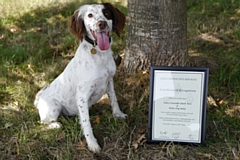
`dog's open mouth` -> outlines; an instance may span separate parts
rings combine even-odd
[[[98,45],[101,50],[108,50],[110,46],[109,33],[110,32],[103,31],[99,32],[95,32],[91,30],[91,32],[93,36],[96,40]]]

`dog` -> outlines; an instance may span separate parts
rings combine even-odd
[[[79,119],[89,150],[96,153],[100,152],[101,149],[94,136],[91,126],[89,115],[89,108],[94,104],[102,97],[104,93],[107,93],[111,104],[114,116],[118,118],[127,118],[127,115],[122,112],[119,107],[114,89],[113,78],[116,71],[116,66],[112,54],[111,48],[112,40],[110,36],[113,31],[119,36],[123,30],[126,20],[125,15],[111,4],[109,3],[103,3],[99,4],[84,5],[74,12],[70,19],[69,26],[70,31],[76,36],[80,43],[73,59],[69,63],[61,74],[49,85],[41,89],[36,95],[34,103],[38,110],[41,122],[41,123],[49,125],[51,127],[57,128],[61,126],[56,120],[60,113],[68,116],[79,115]]]

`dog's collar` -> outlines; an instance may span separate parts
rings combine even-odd
[[[89,43],[93,45],[94,48],[97,44],[97,42],[96,41],[91,39],[86,35],[85,36],[85,40]]]

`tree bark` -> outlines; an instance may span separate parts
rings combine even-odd
[[[151,65],[170,66],[184,66],[187,58],[187,11],[186,0],[128,0],[128,14],[127,33],[125,54],[124,61],[124,65],[127,72],[133,73],[139,70],[148,70]]]

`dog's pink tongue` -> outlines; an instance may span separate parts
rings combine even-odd
[[[105,32],[98,32],[97,35],[97,43],[99,47],[101,50],[105,50],[109,49],[110,45],[109,38]]]

